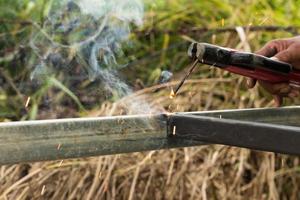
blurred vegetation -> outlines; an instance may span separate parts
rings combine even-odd
[[[299,199],[300,195],[299,157],[257,152],[244,149],[213,145],[199,147],[142,153],[129,154],[96,158],[6,166],[1,166],[0,198],[10,199],[135,199],[219,199]],[[243,87],[243,78],[208,66],[200,66],[182,89],[180,95],[174,100],[169,100],[170,87],[157,86],[159,77],[163,70],[168,70],[174,73],[173,86],[182,76],[190,62],[186,54],[187,47],[190,41],[202,41],[244,50],[256,51],[269,40],[297,35],[300,25],[300,0],[212,0],[208,1],[200,0],[146,0],[145,24],[142,28],[132,27],[131,40],[124,50],[125,55],[120,62],[128,64],[119,71],[135,92],[132,96],[126,97],[122,101],[135,101],[146,93],[150,104],[163,106],[167,111],[183,111],[257,107],[272,106],[271,96],[261,89],[247,90]],[[102,82],[98,80],[92,82],[86,77],[77,77],[77,67],[68,74],[63,70],[42,80],[31,80],[30,75],[35,64],[29,43],[37,28],[42,26],[49,13],[50,7],[54,0],[0,0],[0,121],[109,115],[121,114],[118,105],[112,103],[118,100],[115,94],[106,93]],[[299,100],[286,100],[285,105],[298,104]],[[244,31],[238,34],[235,28],[242,25]]]
[[[296,35],[300,23],[299,0],[250,0],[222,1],[214,0],[210,1],[170,0],[160,0],[154,1],[146,0],[145,25],[139,29],[134,26],[130,44],[125,50],[125,61],[129,65],[120,71],[124,77],[134,89],[138,89],[137,82],[144,87],[156,84],[162,70],[168,70],[175,73],[175,79],[178,78],[189,62],[186,53],[187,43],[194,40],[209,42],[236,48],[241,40],[234,30],[235,26],[254,27],[278,26],[279,31],[270,31],[262,29],[254,33],[246,28],[247,41],[253,52],[266,42],[272,39]],[[83,79],[75,80],[70,75],[66,75],[62,72],[48,78],[44,81],[31,81],[29,77],[34,63],[32,59],[32,51],[28,44],[37,25],[42,26],[49,13],[49,9],[54,0],[20,0],[10,1],[0,0],[0,116],[1,120],[19,120],[49,118],[76,117],[85,115],[86,111],[97,108],[105,101],[115,101],[113,94],[105,94],[101,89],[101,82],[93,82]],[[198,78],[206,78],[225,75],[216,70],[211,71],[208,67],[203,67],[193,75]],[[229,27],[233,28],[233,31],[219,31]],[[294,27],[290,29],[283,30],[279,27]],[[28,97],[30,97],[29,106],[25,107]],[[232,76],[226,72],[225,76]]]

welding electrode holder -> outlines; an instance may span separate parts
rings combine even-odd
[[[283,62],[259,55],[251,53],[245,52],[241,52],[233,49],[225,48],[218,46],[205,43],[192,43],[189,48],[188,53],[189,57],[193,59],[198,59],[200,63],[206,64],[226,70],[230,72],[252,78],[269,82],[274,83],[281,83],[286,82],[300,87],[300,71],[293,69],[293,66],[287,63]]]

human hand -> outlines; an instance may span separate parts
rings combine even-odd
[[[257,54],[262,55],[268,57],[272,57],[272,59],[277,59],[277,60],[291,64],[295,69],[300,69],[300,36],[292,38],[274,40],[267,43],[263,48],[256,52]],[[287,83],[274,84],[264,81],[258,80],[259,85],[260,85],[266,90],[274,96],[276,106],[280,106],[282,103],[283,97],[287,97],[294,98],[300,96],[299,87],[292,86]],[[248,79],[247,84],[248,88],[253,88],[256,84],[257,80],[254,79]]]

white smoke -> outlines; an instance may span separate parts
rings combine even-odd
[[[105,15],[111,15],[123,21],[132,22],[133,22],[138,25],[142,25],[143,21],[142,19],[143,19],[144,10],[142,2],[139,0],[79,0],[78,2],[78,6],[80,7],[83,14],[89,14],[96,18],[97,19]]]
[[[132,91],[128,85],[119,78],[117,71],[118,67],[123,65],[118,64],[117,58],[123,56],[122,45],[129,40],[131,23],[141,27],[143,21],[144,9],[143,4],[141,0],[54,0],[47,19],[43,26],[34,35],[30,43],[32,48],[37,56],[37,61],[32,74],[32,78],[36,78],[67,69],[72,70],[73,65],[79,64],[87,73],[91,80],[100,79],[105,83],[107,88],[113,93],[117,93],[120,98],[130,94]],[[137,101],[128,106],[130,110],[138,110],[135,112],[149,113],[151,110],[147,103],[141,101]]]
[[[98,19],[104,15],[106,14],[108,2],[101,0],[80,0],[79,2],[78,0],[78,5],[80,8],[82,13],[86,15],[91,15],[97,19]]]

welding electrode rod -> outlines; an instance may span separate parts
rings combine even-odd
[[[176,96],[178,92],[187,79],[193,71],[197,65],[199,61],[198,60],[197,58],[196,60],[190,68],[188,72],[182,80],[178,85],[174,92],[174,93]]]

